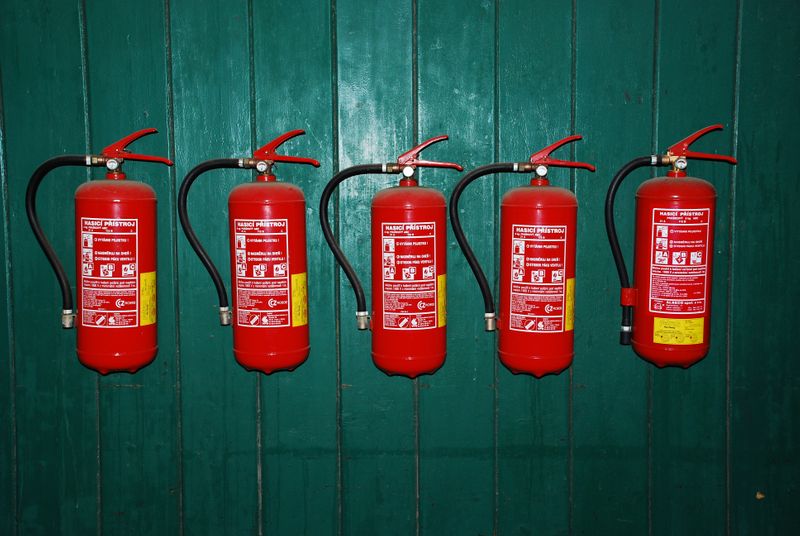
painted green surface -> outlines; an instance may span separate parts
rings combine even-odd
[[[798,144],[799,8],[794,2],[656,0],[652,2],[460,2],[440,0],[296,2],[149,0],[138,2],[1,2],[0,7],[0,171],[3,227],[0,398],[0,534],[786,534],[798,524],[800,372],[792,335],[800,253],[793,199],[800,193],[793,148]],[[596,164],[597,173],[553,170],[553,183],[574,189],[580,202],[575,365],[564,374],[539,380],[510,374],[493,356],[494,336],[483,332],[481,296],[448,228],[449,358],[440,373],[413,381],[387,377],[371,364],[369,334],[355,330],[353,295],[323,241],[317,222],[319,194],[334,171],[358,163],[390,161],[417,141],[445,132],[452,137],[426,155],[472,167],[492,161],[518,160],[572,131],[585,137],[562,155]],[[136,144],[136,151],[172,156],[176,168],[131,162],[125,171],[155,187],[159,200],[159,357],[138,375],[99,376],[77,364],[73,333],[58,328],[58,287],[29,229],[23,203],[27,179],[38,163],[55,154],[95,152],[130,131],[151,126],[161,133]],[[287,153],[318,158],[320,169],[281,165],[277,175],[303,187],[308,201],[311,356],[296,372],[264,376],[246,372],[233,361],[230,330],[218,325],[214,287],[177,226],[174,192],[189,169],[204,159],[241,156],[294,127],[308,132],[285,147]],[[698,143],[698,149],[738,156],[739,167],[697,162],[690,171],[711,181],[718,190],[711,354],[689,370],[655,369],[617,344],[618,286],[601,222],[609,178],[620,165],[715,121],[727,128]],[[252,174],[233,170],[208,173],[194,186],[188,203],[198,234],[228,281],[226,194]],[[394,177],[372,176],[350,180],[333,201],[337,233],[369,292],[369,204],[373,193],[396,182]],[[519,175],[473,184],[462,199],[466,232],[492,280],[497,269],[497,213],[502,192],[526,181]],[[83,169],[54,172],[41,188],[38,205],[46,231],[73,276],[71,194],[89,175]],[[649,174],[641,169],[621,189],[617,214],[621,240],[631,258],[633,191]],[[423,170],[420,180],[449,194],[460,175],[448,170]]]

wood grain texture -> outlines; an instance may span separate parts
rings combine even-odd
[[[580,205],[578,220],[579,250],[577,256],[575,363],[573,367],[573,488],[571,529],[580,534],[617,533],[642,534],[648,530],[648,399],[648,365],[634,355],[630,348],[618,345],[619,314],[618,297],[619,282],[608,250],[603,221],[603,208],[608,182],[616,170],[632,157],[650,153],[652,125],[653,2],[627,1],[608,6],[590,2],[577,2],[576,130],[588,140],[576,146],[577,160],[596,164],[596,176],[578,182],[575,189]],[[620,189],[617,207],[617,225],[628,232],[621,235],[623,251],[632,252],[633,193],[635,186],[632,180]],[[623,147],[625,155],[617,157]]]
[[[173,250],[175,244],[173,178],[165,165],[129,162],[124,167],[130,180],[142,181],[154,188],[158,201],[157,211],[158,353],[156,360],[136,375],[116,374],[100,379],[100,408],[102,480],[102,525],[105,534],[165,534],[177,532],[179,524],[179,501],[176,384],[176,335]],[[167,156],[169,152],[164,13],[164,4],[159,0],[149,0],[136,4],[137,17],[121,17],[114,25],[114,31],[108,31],[107,11],[122,12],[131,4],[118,0],[87,5],[86,26],[89,73],[90,126],[96,152],[106,145],[136,130],[149,127],[157,128],[159,133],[139,140],[130,148],[133,152]],[[95,179],[103,180],[103,170],[95,170]]]
[[[178,242],[181,385],[183,493],[183,526],[185,534],[252,534],[258,531],[259,495],[256,420],[257,375],[241,368],[233,358],[231,329],[219,326],[216,295],[209,276],[182,235]],[[181,182],[187,172],[199,162],[214,158],[242,157],[252,154],[249,64],[248,7],[246,2],[208,2],[199,10],[194,1],[171,1],[171,23],[176,167],[177,179]],[[248,173],[240,170],[225,170],[206,173],[194,185],[188,200],[188,210],[198,236],[217,265],[227,286],[229,281],[227,214],[227,196],[233,186],[249,179]]]
[[[726,477],[726,339],[729,279],[727,271],[730,261],[731,214],[729,202],[732,167],[723,163],[693,161],[687,173],[710,181],[717,190],[718,200],[716,216],[711,311],[712,348],[705,359],[689,369],[652,369],[652,434],[650,455],[652,480],[652,529],[654,534],[719,534],[724,531],[727,512],[725,499]],[[655,145],[659,152],[694,131],[722,121],[726,130],[710,134],[696,144],[696,150],[720,154],[732,154],[733,107],[736,34],[736,6],[729,2],[707,2],[699,6],[680,0],[660,1],[658,16],[658,85],[656,92],[655,112],[658,120]],[[682,25],[685,32],[696,37],[689,42],[683,33],[675,32],[671,14],[691,11],[695,14]],[[656,174],[663,177],[665,170],[659,169]]]
[[[11,257],[14,261],[12,296],[20,297],[12,305],[14,313],[14,340],[17,453],[16,467],[17,531],[21,534],[90,534],[97,530],[98,512],[97,481],[98,475],[97,378],[80,365],[75,354],[75,332],[60,329],[60,304],[57,283],[31,233],[24,209],[24,194],[30,175],[43,160],[62,153],[85,153],[86,141],[80,18],[76,2],[3,3],[0,18],[0,60],[2,64],[8,181],[7,201],[10,211]],[[72,192],[87,176],[82,169],[66,168],[53,172],[41,186],[37,207],[44,228],[74,285]]]
[[[800,424],[797,413],[800,406],[800,364],[797,359],[795,313],[798,296],[796,273],[800,266],[799,215],[794,205],[800,194],[800,183],[793,149],[800,141],[797,126],[800,116],[797,104],[798,58],[800,54],[800,40],[795,25],[800,9],[796,3],[786,1],[769,3],[744,2],[741,17],[741,60],[739,98],[736,190],[734,198],[733,281],[730,318],[731,404],[730,471],[731,529],[736,534],[787,534],[795,531],[800,519],[797,506],[800,496]]]
[[[447,233],[448,276],[447,281],[448,296],[454,300],[447,306],[448,356],[445,364],[436,375],[419,378],[419,455],[420,531],[425,534],[491,534],[494,526],[494,413],[495,388],[494,336],[482,330],[482,299],[449,227]],[[419,140],[447,133],[451,138],[428,149],[422,157],[433,160],[456,162],[468,169],[491,162],[494,156],[494,6],[490,3],[449,3],[421,0],[418,4],[417,47]],[[465,230],[473,247],[489,259],[495,258],[494,186],[490,178],[472,186],[462,202],[476,208],[465,221]],[[462,174],[449,170],[422,169],[420,173],[420,184],[443,191],[447,199]],[[486,266],[488,277],[494,278],[495,271],[491,259]]]
[[[280,164],[275,167],[279,180],[290,181],[304,190],[307,202],[309,311],[311,338],[311,351],[308,361],[293,372],[263,377],[261,383],[263,430],[262,435],[264,534],[322,535],[338,533],[336,474],[337,470],[336,395],[336,333],[334,320],[337,315],[333,262],[318,225],[318,200],[326,183],[334,173],[332,111],[330,5],[313,0],[276,2],[269,6],[254,2],[253,11],[256,136],[259,147],[284,132],[298,128],[306,130],[305,136],[291,140],[280,151],[286,154],[312,157],[320,161],[321,168]]]
[[[414,532],[416,523],[415,466],[415,442],[412,382],[402,376],[388,377],[373,366],[370,355],[370,332],[356,331],[354,294],[345,277],[339,276],[339,290],[341,391],[342,534],[408,534]],[[393,161],[413,144],[411,2],[386,0],[367,3],[351,0],[336,0],[337,71],[338,75],[338,121],[336,135],[340,169],[359,164]],[[370,202],[376,191],[396,184],[396,175],[358,176],[339,187],[337,216],[339,241],[361,279],[370,305]]]
[[[570,431],[570,371],[537,380],[530,376],[511,374],[503,365],[498,365],[498,476],[499,489],[498,534],[526,534],[533,530],[546,534],[568,534],[570,513],[569,451]],[[500,3],[498,30],[498,120],[499,148],[498,161],[525,161],[536,151],[572,133],[573,44],[572,39],[573,14],[571,3],[532,2],[521,0]],[[521,21],[536,21],[536,25],[547,29],[547,39],[532,39],[528,32],[501,31],[516,25]],[[530,175],[506,174],[499,179],[499,197],[512,188],[527,185]],[[553,168],[549,174],[553,186],[569,188],[571,175],[568,170]],[[576,179],[579,183],[599,181],[593,174],[578,172]],[[561,149],[559,158],[569,159],[571,148]],[[592,145],[594,140],[589,138],[577,143]],[[495,226],[495,240],[499,241],[499,228]],[[579,353],[575,359],[582,360],[586,357]]]
[[[2,216],[0,346],[0,534],[788,534],[798,523],[800,369],[792,342],[800,220],[792,207],[800,182],[791,150],[797,145],[798,5],[787,0],[691,3],[684,0],[589,2],[406,0],[299,2],[146,0],[133,6],[122,1],[0,2],[0,189]],[[335,265],[317,224],[318,195],[335,171],[355,164],[392,161],[416,141],[445,132],[452,137],[427,156],[472,166],[518,159],[574,131],[585,139],[561,154],[598,165],[596,174],[552,170],[552,182],[575,190],[579,203],[575,362],[571,371],[539,380],[511,374],[496,361],[495,337],[482,331],[480,292],[448,228],[448,360],[439,372],[415,381],[381,374],[370,360],[370,333],[355,330],[353,292]],[[161,133],[136,143],[136,151],[175,156],[174,170],[140,162],[125,165],[130,176],[153,185],[159,197],[159,356],[141,373],[100,378],[76,361],[74,333],[59,329],[58,286],[30,231],[24,208],[26,182],[37,165],[52,155],[94,151],[136,129],[153,126]],[[287,153],[318,158],[322,167],[278,166],[278,176],[302,187],[307,197],[311,356],[297,371],[266,376],[246,372],[233,360],[230,329],[219,327],[213,284],[175,223],[175,192],[187,171],[205,159],[248,156],[255,147],[294,127],[308,132],[285,147]],[[690,370],[656,369],[618,344],[618,283],[601,221],[608,182],[623,162],[665,147],[695,129],[718,121],[727,129],[701,140],[697,149],[737,155],[739,166],[694,161],[690,173],[710,180],[718,190],[710,355]],[[193,187],[188,206],[199,237],[228,281],[227,195],[233,186],[252,179],[248,171],[209,172]],[[369,291],[369,209],[372,196],[397,180],[384,175],[352,178],[331,202],[340,241]],[[492,282],[497,278],[499,196],[528,178],[509,174],[472,185],[462,199],[466,231]],[[72,192],[90,173],[76,169],[55,171],[43,184],[38,202],[43,224],[71,277],[74,271]],[[649,172],[634,173],[618,195],[617,222],[628,259],[632,258],[634,191]],[[445,170],[422,170],[421,182],[449,193],[461,175]]]

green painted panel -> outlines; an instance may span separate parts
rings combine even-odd
[[[692,161],[689,170],[690,175],[704,178],[714,184],[718,194],[713,265],[711,350],[705,360],[688,369],[653,369],[652,422],[652,527],[655,534],[722,534],[726,529],[726,399],[728,279],[730,231],[729,195],[732,169],[728,164]],[[725,124],[725,131],[710,134],[696,145],[696,150],[722,154],[732,154],[732,113],[736,36],[736,5],[724,1],[710,2],[699,5],[681,0],[673,0],[660,3],[659,22],[659,67],[657,151],[663,152],[666,147],[702,127],[719,122]],[[671,13],[693,12],[683,23],[681,32],[672,31],[675,25]],[[689,84],[692,88],[690,99],[686,90]],[[637,173],[640,179],[646,178],[646,173]],[[664,175],[665,169],[659,169],[657,175]]]
[[[186,534],[235,534],[256,532],[260,510],[256,432],[257,375],[246,371],[235,362],[232,351],[231,328],[219,326],[216,293],[210,278],[181,233],[178,243],[181,426],[182,430],[183,526]],[[170,28],[173,76],[176,171],[179,182],[192,167],[205,159],[252,155],[250,102],[248,12],[247,2],[207,2],[202,10],[193,2],[181,0],[170,4]],[[249,179],[248,173],[240,170],[212,171],[198,179],[189,196],[188,209],[198,236],[217,265],[227,285],[229,279],[227,196],[233,186]]]
[[[0,422],[7,423],[0,434],[0,531],[5,534],[10,534],[15,530],[16,520],[16,492],[15,481],[16,477],[15,424],[16,415],[14,391],[15,373],[15,365],[13,341],[13,308],[11,291],[12,283],[10,248],[11,232],[8,193],[8,180],[6,163],[4,110],[2,84],[2,70],[0,70],[0,198],[0,212],[2,216],[2,226],[3,246],[0,250],[0,265],[3,271],[3,283],[0,294],[3,307],[0,313],[0,348],[4,348],[7,361],[0,367]]]
[[[566,534],[569,526],[569,509],[570,371],[537,380],[529,376],[515,376],[500,364],[498,380],[498,475],[499,489],[498,534]],[[498,33],[498,70],[501,75],[498,90],[499,161],[525,161],[534,152],[572,133],[572,6],[568,3],[518,1],[500,3],[498,28],[512,28],[521,21],[536,21],[536,25],[547,29],[546,39],[532,39],[528,32],[506,31]],[[500,196],[509,189],[527,184],[529,175],[507,174],[500,181]],[[552,185],[570,188],[570,172],[553,167],[550,177]],[[597,177],[580,171],[577,175],[578,183],[598,181]],[[568,159],[571,149],[563,149],[559,157]],[[576,359],[585,359],[585,354],[577,354]],[[592,144],[592,138],[580,143]]]
[[[157,223],[158,235],[157,261],[158,331],[159,352],[154,363],[135,375],[117,374],[100,379],[101,464],[102,468],[101,494],[103,531],[107,534],[173,534],[179,526],[179,499],[176,379],[176,336],[173,251],[175,243],[173,177],[166,166],[129,161],[124,167],[129,179],[142,181],[155,189],[158,201]],[[164,13],[163,3],[158,0],[137,3],[137,17],[119,17],[109,32],[108,13],[123,13],[130,5],[129,1],[90,2],[86,8],[86,27],[89,73],[90,130],[95,152],[104,146],[138,129],[154,127],[160,132],[138,141],[129,149],[138,153],[168,156],[169,152]],[[94,177],[103,181],[103,170],[95,170]]]
[[[795,532],[800,520],[800,463],[800,364],[797,359],[796,308],[798,297],[796,278],[800,264],[800,244],[797,239],[800,216],[795,205],[800,193],[800,182],[794,149],[800,141],[798,133],[797,81],[800,74],[800,39],[796,24],[800,11],[796,2],[782,1],[769,3],[744,2],[741,17],[741,61],[739,97],[738,140],[735,201],[730,348],[731,437],[730,442],[731,488],[730,492],[732,532],[736,534],[787,534]]]
[[[97,519],[97,375],[81,366],[75,354],[74,331],[63,331],[60,326],[60,294],[54,277],[29,228],[24,207],[24,194],[31,172],[45,159],[60,153],[84,153],[86,148],[81,63],[80,17],[76,2],[15,2],[0,5],[0,62],[2,66],[8,178],[7,202],[10,209],[11,257],[14,261],[12,296],[25,297],[13,303],[17,443],[16,516],[19,534],[86,534],[96,531]],[[87,177],[83,169],[62,169],[52,173],[41,187],[37,205],[44,229],[74,282],[73,191]]]
[[[423,534],[492,534],[495,506],[494,490],[495,438],[495,365],[493,356],[494,336],[483,331],[483,303],[474,279],[449,228],[445,231],[448,239],[448,356],[444,367],[433,376],[420,378],[419,437],[420,459],[419,463],[420,527]],[[467,170],[494,160],[494,6],[489,3],[452,3],[420,1],[418,7],[418,139],[423,140],[438,134],[448,134],[450,139],[428,150],[424,158],[461,163]],[[493,260],[495,256],[494,221],[481,215],[493,213],[495,188],[490,178],[472,186],[462,200],[463,206],[478,209],[466,211],[464,227],[473,247],[488,259],[487,277],[494,278]],[[448,198],[462,174],[451,170],[423,170],[420,174],[421,184],[442,190]]]
[[[334,173],[332,111],[330,5],[312,0],[279,2],[268,7],[255,2],[253,6],[255,90],[256,100],[256,137],[258,146],[286,131],[298,128],[306,130],[306,135],[289,142],[280,150],[287,154],[313,157],[321,162],[320,168],[292,165],[276,165],[279,179],[289,181],[303,188],[307,199],[309,312],[311,336],[311,353],[307,362],[291,373],[282,373],[262,378],[261,384],[263,428],[262,435],[264,534],[335,534],[339,528],[337,512],[337,404],[336,305],[333,261],[319,228],[318,201],[325,184]],[[318,30],[309,34],[308,27]]]
[[[650,370],[647,364],[636,357],[630,348],[618,346],[619,315],[618,296],[619,283],[608,248],[603,222],[603,205],[608,184],[614,172],[628,159],[651,152],[651,119],[653,18],[654,8],[651,2],[624,1],[610,5],[592,2],[577,2],[576,131],[584,135],[587,141],[576,146],[577,160],[594,163],[598,169],[594,176],[577,181],[576,192],[581,207],[578,217],[579,250],[577,257],[576,322],[576,357],[573,369],[573,436],[572,531],[583,534],[623,533],[640,535],[648,529],[648,386]],[[635,187],[632,180],[618,195],[617,224],[632,235],[621,237],[625,251],[632,252],[633,191]]]
[[[339,269],[339,327],[340,331],[339,354],[341,410],[341,489],[342,533],[347,534],[408,534],[414,531],[416,522],[415,434],[413,404],[413,383],[402,377],[388,377],[373,366],[370,355],[370,332],[357,332],[355,324],[355,302],[351,287]],[[338,169],[358,164],[392,161],[413,144],[412,45],[411,1],[382,0],[366,3],[350,0],[338,0],[335,6],[338,86],[337,115]],[[339,188],[337,217],[341,245],[361,278],[370,304],[370,202],[376,191],[396,184],[397,176],[378,175],[353,178]]]

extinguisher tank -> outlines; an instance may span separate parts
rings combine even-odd
[[[78,250],[77,263],[79,308],[77,340],[77,353],[80,363],[103,374],[114,371],[134,372],[152,362],[157,352],[156,305],[156,193],[149,185],[128,179],[121,173],[108,173],[106,179],[83,183],[75,193],[75,214],[76,240]]]
[[[307,359],[310,350],[307,308],[307,280],[305,198],[301,189],[293,184],[275,181],[275,175],[261,173],[254,182],[240,185],[232,190],[229,197],[229,225],[231,248],[231,269],[235,308],[233,317],[234,331],[234,357],[244,368],[269,373],[282,370],[293,370]]]
[[[462,169],[459,164],[421,160],[418,153],[432,144],[445,140],[448,136],[438,136],[424,142],[399,156],[396,163],[357,165],[340,171],[326,185],[320,200],[320,222],[326,241],[353,288],[355,296],[357,325],[360,330],[372,329],[372,356],[374,364],[386,374],[415,378],[420,375],[433,373],[444,364],[446,353],[446,203],[444,195],[436,190],[419,186],[414,171],[419,167],[430,167]],[[336,188],[346,179],[360,175],[403,173],[399,185],[382,190],[373,199],[371,207],[372,315],[369,320],[364,292],[360,281],[333,234],[328,215],[329,202]]]
[[[276,162],[320,166],[315,159],[277,154],[277,148],[291,138],[304,134],[304,130],[293,130],[283,134],[254,152],[251,158],[210,160],[194,167],[185,177],[178,194],[178,210],[180,221],[189,242],[212,278],[218,294],[221,325],[233,325],[234,355],[238,363],[248,370],[269,374],[284,370],[293,370],[306,360],[310,351],[308,317],[305,199],[301,188],[285,182],[278,182],[272,171]],[[188,218],[187,203],[189,189],[200,175],[212,169],[243,168],[257,171],[256,181],[237,186],[230,192],[228,200],[231,278],[233,298],[233,315],[230,309],[226,288],[218,270],[199,241]]]
[[[382,190],[374,197],[371,208],[372,258],[372,326],[373,336],[372,357],[376,366],[388,374],[401,374],[411,377],[434,372],[443,365],[446,353],[446,199],[439,190],[418,186],[414,179],[403,179],[399,186]]]
[[[574,314],[577,199],[571,191],[550,185],[547,175],[549,167],[563,167],[596,170],[591,164],[556,159],[549,156],[553,151],[582,137],[573,134],[533,154],[527,162],[510,162],[489,164],[475,169],[463,177],[453,191],[450,202],[450,219],[458,242],[476,278],[484,300],[486,331],[498,330],[498,354],[502,363],[514,374],[525,373],[538,377],[560,373],[572,363],[574,352]],[[515,188],[504,194],[501,204],[500,243],[500,289],[499,312],[496,313],[490,285],[463,231],[460,220],[459,201],[464,189],[478,178],[498,173],[526,173],[535,172],[529,185]]]
[[[710,347],[710,326],[711,286],[716,200],[716,189],[706,180],[686,176],[681,172],[670,172],[670,176],[650,179],[641,184],[636,193],[636,226],[633,285],[636,290],[636,302],[633,313],[632,345],[635,352],[658,366],[676,366],[687,367],[705,357]]]
[[[716,191],[711,184],[702,179],[687,177],[685,171],[689,159],[720,161],[735,165],[737,160],[730,156],[696,152],[688,149],[692,143],[707,133],[722,129],[722,125],[711,125],[670,146],[667,153],[636,158],[621,168],[611,182],[606,199],[605,220],[609,242],[620,280],[622,314],[620,344],[630,344],[640,357],[660,367],[672,366],[688,367],[707,356],[710,346],[710,317],[716,200]],[[646,166],[672,166],[667,176],[646,180],[636,191],[634,271],[631,285],[617,234],[614,219],[615,196],[623,180],[635,169]]]
[[[114,372],[135,372],[153,361],[157,352],[156,256],[157,252],[156,219],[156,196],[154,190],[144,183],[128,180],[121,169],[124,162],[130,160],[160,163],[171,166],[173,161],[162,157],[132,153],[126,149],[130,143],[144,136],[155,133],[157,129],[144,129],[133,133],[104,148],[100,155],[76,155],[55,157],[41,164],[32,174],[26,194],[26,210],[33,232],[55,272],[62,291],[62,326],[66,328],[77,327],[77,355],[82,364],[103,374]],[[43,179],[51,170],[63,166],[105,167],[107,171],[105,180],[86,182],[75,191],[75,231],[78,315],[75,314],[69,282],[63,267],[42,230],[36,210],[36,194]]]
[[[573,361],[575,266],[577,200],[574,194],[566,189],[549,185],[547,179],[534,178],[529,186],[514,188],[503,196],[501,206],[500,302],[498,352],[501,362],[514,373],[524,372],[539,377],[560,372],[568,367]]]

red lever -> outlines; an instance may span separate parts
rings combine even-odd
[[[530,163],[536,166],[540,165],[571,168],[579,168],[586,169],[593,172],[596,170],[595,166],[587,163],[568,161],[550,158],[551,153],[562,146],[575,141],[582,139],[582,135],[572,135],[560,140],[541,150],[531,155],[530,159]]]
[[[420,160],[419,157],[420,152],[432,144],[448,139],[448,135],[442,135],[427,140],[408,151],[400,155],[397,160],[397,164],[403,167],[409,166],[413,168],[420,167],[451,168],[459,171],[463,171],[463,167],[455,163],[430,161],[426,160]]]
[[[172,161],[166,158],[155,156],[130,153],[125,147],[138,139],[148,135],[156,133],[158,129],[152,128],[148,128],[140,130],[129,135],[110,145],[103,149],[101,154],[105,157],[118,160],[132,160],[162,163],[169,166],[173,165]]]
[[[305,134],[305,130],[297,129],[285,133],[260,148],[253,153],[253,158],[256,160],[302,164],[309,164],[319,168],[320,163],[315,159],[277,154],[276,149],[286,141],[294,137]]]
[[[694,133],[682,140],[669,147],[668,152],[672,156],[696,159],[723,161],[731,164],[736,165],[737,161],[734,157],[728,156],[697,152],[689,150],[689,146],[702,136],[710,132],[723,129],[723,125],[719,124],[715,124],[709,126]]]

